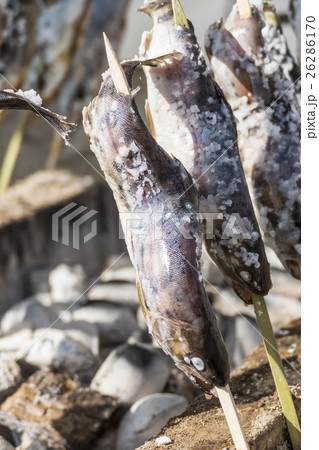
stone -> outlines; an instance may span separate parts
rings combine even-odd
[[[247,439],[250,448],[256,450],[273,450],[281,448],[290,448],[287,426],[278,397],[263,344],[247,356],[242,366],[234,371],[231,376],[230,385]],[[161,431],[159,435],[155,436],[139,448],[139,450],[154,450],[158,448],[157,439],[163,435],[171,439],[171,443],[166,444],[164,448],[172,450],[179,449],[187,450],[196,449],[226,449],[235,450],[226,420],[218,399],[214,397],[208,401],[203,394],[195,399],[183,414],[176,418],[172,418]],[[285,371],[296,408],[297,414],[300,415],[301,404],[300,383],[300,373],[301,369],[300,356],[301,352],[300,329],[300,322],[295,321],[292,327],[286,327],[284,336],[276,337],[280,354],[288,360],[284,361]]]
[[[89,383],[97,369],[99,365],[98,359],[92,354],[88,348],[70,337],[62,330],[52,329],[39,329],[34,334],[32,344],[22,359],[28,363],[40,368],[51,368],[57,370],[65,370],[70,376],[82,381],[82,382]]]
[[[0,450],[15,450],[15,447],[9,442],[1,436],[0,437]]]
[[[116,450],[131,450],[136,448],[142,444],[147,440],[158,433],[171,417],[181,414],[187,408],[188,404],[187,400],[181,396],[173,394],[152,394],[142,398],[132,405],[130,409],[125,415],[122,420],[118,432],[118,436]]]
[[[50,450],[65,450],[66,446],[66,442],[62,436],[48,423],[40,423],[36,420],[31,421],[27,419],[18,418],[10,412],[4,410],[1,405],[0,416],[0,431],[5,440],[15,448],[19,450],[28,448],[34,442],[39,440],[44,441]],[[10,446],[8,450],[12,450]],[[8,449],[5,446],[4,450]]]
[[[126,341],[131,334],[137,329],[137,324],[134,313],[129,308],[120,306],[107,304],[103,302],[95,302],[74,310],[72,316],[74,320],[86,321],[92,324],[95,324],[98,330],[100,341],[102,346],[121,344]]]
[[[14,306],[5,313],[2,318],[0,324],[0,331],[4,334],[12,333],[21,329],[26,328],[33,330],[40,328],[48,327],[58,318],[54,311],[49,308],[42,305],[39,301],[39,297],[32,297],[25,300]]]
[[[54,325],[54,329],[64,330],[65,335],[76,341],[80,343],[89,350],[94,356],[98,357],[99,355],[100,343],[98,329],[94,324],[87,321],[81,320],[71,320],[67,322],[63,322],[59,321]]]
[[[126,266],[119,268],[115,270],[111,269],[107,270],[100,278],[100,282],[104,283],[113,282],[124,282],[135,283],[136,279],[136,276],[134,268],[131,264],[130,266]]]
[[[206,249],[203,246],[202,257],[202,266],[201,270],[204,280],[205,281],[212,284],[212,285],[217,286],[223,282],[224,278],[222,274],[216,265],[211,259],[207,253]]]
[[[1,352],[0,355],[0,403],[4,402],[4,399],[13,393],[23,381],[21,371],[19,364],[15,361],[15,353],[9,353]]]
[[[20,449],[18,450],[47,450],[47,445],[45,441],[43,440],[36,439],[31,443],[27,443],[24,445],[20,446]]]
[[[166,384],[170,370],[170,362],[166,356],[145,344],[124,344],[110,353],[101,366],[95,375],[89,387],[103,394],[118,398],[122,404],[130,404],[149,394],[161,392]]]
[[[294,298],[289,298],[284,296],[273,294],[272,292],[265,298],[270,318],[274,331],[277,332],[281,328],[286,325],[290,322],[297,319],[301,316],[301,302]]]
[[[156,444],[159,445],[164,445],[169,444],[173,442],[169,437],[165,436],[161,436],[156,439]]]
[[[107,428],[99,438],[92,443],[90,447],[90,450],[113,450],[116,448],[117,430],[117,424],[114,425],[116,426],[112,425],[107,427]]]
[[[287,272],[276,270],[272,270],[271,275],[273,286],[270,293],[294,299],[300,300],[301,294],[301,281],[294,278]]]
[[[269,313],[270,318],[274,329],[276,331],[291,321],[300,317],[301,313],[301,303],[295,296],[289,297],[285,295],[279,295],[271,290],[265,298]],[[243,315],[255,319],[255,314],[253,305],[245,305],[243,301],[229,288],[224,285],[218,288],[218,293],[214,296],[213,305],[215,311],[225,316],[232,316]],[[299,294],[299,282],[295,280],[298,283],[292,282],[296,287],[295,295]],[[285,278],[285,272],[280,274]],[[290,291],[287,287],[287,293]]]
[[[42,429],[42,433],[29,433],[30,442],[37,440],[46,442],[47,448],[51,448],[43,430],[51,430],[64,444],[63,448],[90,449],[90,442],[97,437],[104,425],[111,417],[117,406],[114,399],[95,392],[73,380],[66,374],[59,374],[48,371],[37,371],[10,397],[1,405],[1,410],[5,413],[10,412],[19,423],[29,423],[30,431],[35,427]],[[37,446],[42,445],[38,441]]]
[[[236,316],[242,314],[249,317],[254,318],[255,316],[253,305],[246,305],[234,292],[225,282],[222,285],[218,287],[218,292],[214,291],[213,306],[214,310],[220,314],[224,316]]]
[[[231,369],[237,368],[243,361],[246,356],[255,348],[262,343],[262,339],[257,321],[254,317],[250,317],[242,314],[235,316],[226,316],[216,313],[216,315],[219,325],[228,353]]]
[[[135,284],[131,283],[111,282],[113,283],[100,284],[96,284],[89,290],[87,295],[89,300],[100,301],[107,301],[113,303],[126,305],[136,309],[139,304],[137,289]]]
[[[78,298],[81,297],[84,291],[84,284],[86,276],[82,266],[78,264],[73,266],[70,266],[66,264],[59,264],[56,268],[51,271],[49,275],[49,283],[51,295],[52,302],[61,303],[67,303],[72,302]]]
[[[25,349],[29,344],[32,340],[33,334],[32,330],[26,328],[14,333],[9,334],[0,338],[0,352],[11,351],[21,351],[21,349]]]

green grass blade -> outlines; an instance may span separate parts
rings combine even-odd
[[[0,194],[4,192],[7,188],[9,186],[16,163],[19,154],[24,133],[29,113],[24,110],[20,115],[19,119],[18,124],[8,144],[7,150],[1,167],[0,174]]]

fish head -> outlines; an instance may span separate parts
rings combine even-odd
[[[138,10],[149,15],[152,19],[155,25],[164,25],[164,27],[170,26],[174,26],[186,29],[192,28],[191,24],[187,19],[183,10],[180,0],[144,0],[144,6]]]
[[[249,54],[257,55],[263,47],[264,41],[262,33],[263,21],[258,10],[255,6],[252,6],[252,13],[250,17],[246,18],[242,18],[239,13],[237,5],[235,5],[225,22],[225,28],[233,37],[241,47],[243,49]]]
[[[187,339],[187,343],[185,346],[179,345],[180,341],[173,344],[173,349],[178,358],[175,357],[176,366],[184,372],[187,377],[191,380],[193,384],[208,394],[212,392],[215,386],[222,387],[228,384],[230,371],[228,357],[221,335],[216,339],[214,327],[207,325],[199,335],[193,327],[186,329]],[[183,344],[183,337],[181,343]]]
[[[230,370],[227,351],[215,317],[207,311],[207,315],[204,321],[194,319],[193,323],[188,323],[170,319],[162,320],[158,320],[156,324],[153,323],[151,332],[164,351],[172,357],[177,367],[184,372],[194,385],[203,391],[208,394],[212,392],[215,386],[220,387],[224,386],[229,382]],[[163,333],[165,327],[165,340]]]
[[[148,14],[154,21],[159,17],[164,14],[165,14],[170,10],[172,10],[171,1],[172,0],[144,0],[144,2],[143,6],[138,9],[138,11]]]
[[[247,303],[252,303],[251,293],[264,296],[267,295],[272,286],[270,275],[269,264],[265,256],[263,259],[263,253],[259,253],[259,258],[260,256],[263,260],[259,267],[252,265],[248,267],[240,260],[238,260],[238,265],[234,272],[232,270],[232,278],[225,276],[226,280],[239,297],[243,299]]]
[[[267,295],[272,286],[270,275],[269,263],[268,262],[265,253],[264,248],[260,248],[258,252],[258,263],[247,266],[241,257],[237,257],[233,255],[229,255],[224,258],[230,260],[229,267],[225,265],[223,273],[226,281],[235,292],[245,303],[250,304],[252,303],[252,293],[263,296]]]

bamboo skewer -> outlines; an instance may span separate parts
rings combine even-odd
[[[107,57],[112,78],[117,91],[126,95],[130,95],[131,91],[126,77],[123,69],[113,48],[112,47],[110,42],[105,33],[103,33],[104,42],[106,50]]]
[[[240,17],[244,19],[247,18],[251,17],[252,13],[251,8],[249,2],[249,0],[236,0]]]
[[[229,386],[228,384],[225,388],[215,388],[217,391],[221,405],[223,409],[226,419],[229,428],[236,448],[236,450],[249,450],[249,446],[245,436],[244,431],[241,424],[237,409]]]
[[[261,330],[268,359],[277,390],[280,402],[281,403],[286,420],[291,441],[293,449],[297,450],[301,448],[301,437],[300,426],[284,370],[282,361],[278,349],[265,301],[263,297],[255,294],[252,294],[253,303],[257,319]]]

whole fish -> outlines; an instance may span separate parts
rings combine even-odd
[[[256,218],[254,213],[238,151],[236,128],[231,110],[220,88],[212,78],[196,39],[192,25],[185,17],[179,1],[146,0],[141,10],[150,15],[154,23],[153,29],[149,32],[144,33],[140,50],[140,57],[151,58],[163,53],[180,52],[181,57],[164,60],[162,64],[156,67],[144,67],[148,88],[148,96],[146,108],[152,134],[163,148],[179,159],[193,178],[200,196],[200,210],[206,225],[205,243],[208,253],[237,294],[247,303],[251,303],[251,292],[266,296],[271,286],[269,267]]]
[[[229,379],[229,365],[227,352],[215,317],[205,291],[200,273],[201,234],[195,206],[196,198],[192,189],[187,189],[191,184],[190,176],[178,161],[171,158],[154,140],[140,116],[134,100],[134,94],[131,90],[131,79],[138,61],[124,64],[125,76],[106,40],[111,69],[103,75],[103,81],[98,95],[83,111],[83,124],[92,150],[97,158],[114,195],[119,210],[129,254],[136,271],[138,292],[141,306],[151,334],[166,353],[172,357],[178,367],[190,378],[193,383],[208,394],[216,386],[225,386]]]
[[[296,278],[300,279],[300,221],[300,108],[298,99],[300,92],[300,84],[298,78],[298,69],[289,52],[274,11],[268,3],[263,4],[254,0],[252,4],[252,15],[245,19],[240,17],[236,4],[225,23],[220,22],[211,26],[206,37],[206,49],[216,78],[231,105],[238,122],[239,146],[246,175],[251,181],[251,189],[260,217],[260,225],[264,233],[266,243],[274,250],[286,269]]]

